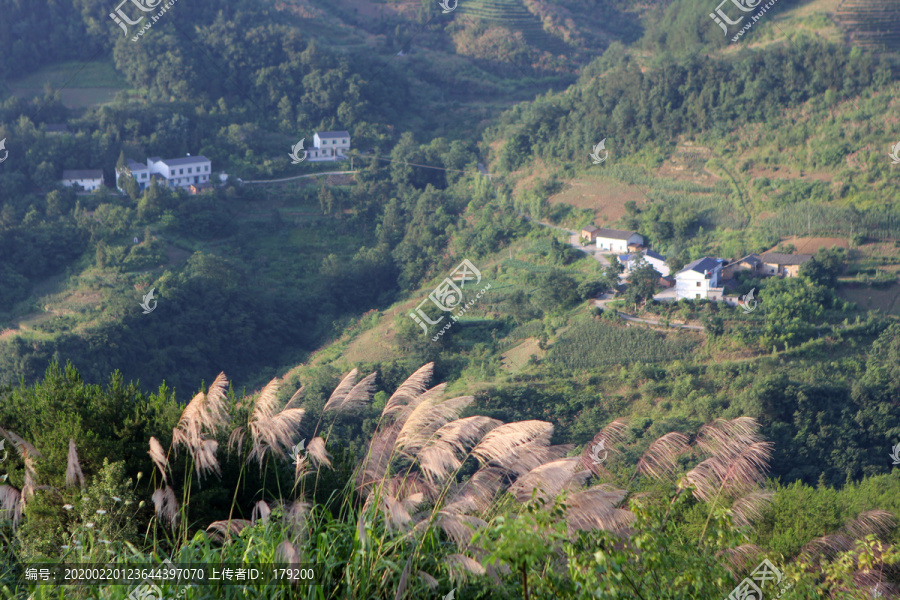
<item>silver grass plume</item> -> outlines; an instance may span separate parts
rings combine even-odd
[[[149,442],[149,449],[148,453],[152,461],[161,474],[164,483],[167,483],[167,478],[168,462],[166,453],[161,444],[156,438],[151,436]]]
[[[307,446],[307,453],[316,467],[323,466],[330,468],[332,467],[329,454],[327,452],[325,446],[325,442],[323,438],[317,436],[313,438]]]
[[[247,461],[257,460],[261,469],[265,455],[272,453],[279,455],[287,454],[294,445],[293,439],[306,410],[300,408],[286,408],[282,406],[280,410],[276,410],[278,406],[277,393],[281,382],[276,378],[269,382],[260,393],[254,405],[248,425],[251,437],[252,447]]]
[[[229,520],[222,520],[211,523],[207,528],[207,532],[211,538],[221,543],[228,541],[232,535],[238,535],[246,528],[252,525],[250,521],[243,519],[233,519]]]
[[[421,367],[406,379],[397,389],[388,400],[382,413],[382,416],[388,416],[400,410],[410,402],[415,400],[427,390],[427,385],[433,376],[434,364],[433,361]]]

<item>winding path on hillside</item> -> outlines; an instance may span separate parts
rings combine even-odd
[[[254,180],[244,181],[239,178],[236,180],[240,183],[245,184],[275,183],[278,183],[290,181],[303,178],[316,177],[326,175],[332,175],[353,174],[359,171],[338,171],[336,172],[325,172],[302,175],[287,178],[272,180]]]

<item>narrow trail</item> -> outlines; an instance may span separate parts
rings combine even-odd
[[[359,172],[354,170],[355,171],[342,171],[324,172],[311,174],[301,175],[293,177],[271,180],[254,180],[244,181],[239,178],[236,180],[240,183],[245,184],[254,184],[277,183],[285,182],[303,178],[316,177],[326,175],[332,175],[353,174]]]

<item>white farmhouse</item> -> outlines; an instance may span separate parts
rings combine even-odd
[[[128,168],[142,191],[148,186],[154,175],[169,187],[188,188],[192,185],[201,184],[209,182],[211,171],[211,160],[201,155],[193,157],[189,155],[183,158],[171,159],[163,159],[159,157],[148,157],[146,166],[133,160],[127,160]],[[120,178],[126,173],[116,171],[117,188],[124,191],[120,183]]]
[[[625,273],[630,273],[637,265],[638,254],[642,255],[644,261],[648,263],[659,272],[662,277],[667,277],[670,273],[670,268],[666,265],[664,257],[652,250],[648,249],[639,253],[626,254],[618,256],[618,260],[625,268]]]
[[[635,232],[601,228],[596,231],[596,245],[598,249],[605,250],[617,253],[625,253],[630,249],[637,250],[644,246],[644,238]]]
[[[184,158],[170,159],[161,159],[157,157],[150,157],[147,164],[151,174],[159,174],[165,181],[167,186],[188,188],[191,184],[199,184],[209,181],[211,170],[211,160],[201,155],[194,157],[188,155]]]
[[[701,299],[722,300],[723,288],[719,285],[723,259],[705,257],[691,262],[676,274],[675,296],[676,300],[687,299]]]
[[[139,186],[139,188],[142,192],[149,184],[150,180],[150,172],[148,167],[144,164],[128,159],[127,162],[127,169],[135,179]],[[120,183],[120,179],[127,174],[127,171],[120,172],[117,168],[116,173],[116,185],[118,189],[124,192],[125,191]]]
[[[62,185],[69,187],[77,185],[86,191],[93,191],[100,188],[104,185],[103,170],[64,170],[62,177]]]
[[[313,142],[313,148],[307,150],[308,154],[307,158],[311,161],[334,161],[347,159],[345,154],[350,148],[350,134],[346,131],[327,131],[325,132],[318,132],[314,135]]]

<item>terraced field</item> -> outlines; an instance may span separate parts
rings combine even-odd
[[[895,0],[843,0],[837,10],[835,16],[842,28],[850,37],[851,42],[861,46],[889,50],[900,50],[900,4]]]
[[[542,23],[539,17],[528,10],[521,0],[468,0],[459,3],[459,15],[498,24],[513,30],[522,32],[527,44],[555,55],[563,55],[572,51],[570,47],[562,40],[544,31]]]

